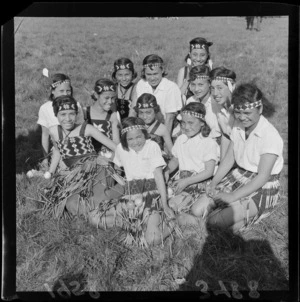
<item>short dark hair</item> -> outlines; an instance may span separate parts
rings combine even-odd
[[[122,120],[122,129],[132,126],[139,125],[145,125],[145,123],[141,118],[135,117],[127,117]],[[124,150],[129,151],[127,139],[127,132],[121,134],[120,139],[121,144]],[[145,137],[145,139],[149,139],[149,135],[146,129],[142,129],[141,131],[142,131]]]
[[[261,100],[263,105],[263,109],[262,113],[265,117],[269,117],[273,115],[276,111],[275,109],[275,105],[271,103],[270,102],[264,95],[262,92],[255,84],[251,83],[242,83],[233,91],[231,103],[235,106],[243,105],[244,104],[248,102],[251,103]]]
[[[137,72],[135,71],[133,62],[129,59],[124,57],[117,59],[114,63],[114,70],[112,74],[112,79],[115,80],[116,80],[116,72],[118,71],[116,67],[116,66],[125,65],[125,67],[128,63],[130,67],[125,69],[127,69],[131,71],[132,73],[132,80],[134,80],[137,76]]]
[[[142,64],[144,65],[149,64],[154,64],[159,63],[163,64],[164,63],[162,58],[155,54],[152,54],[145,57]],[[143,67],[141,74],[141,78],[145,79],[145,68]],[[162,66],[160,67],[163,71],[162,77],[163,76],[164,78],[167,74]]]
[[[236,81],[236,73],[233,71],[226,68],[222,66],[221,67],[213,68],[215,69],[211,70],[209,76],[210,74],[211,82],[214,78],[219,77],[226,77],[232,79],[234,81]],[[223,82],[226,84],[227,86],[227,82]]]
[[[189,73],[189,81],[193,81],[195,80],[197,76],[201,76],[201,75],[209,77],[210,71],[209,67],[204,65],[200,66],[198,66],[192,67]],[[210,82],[210,78],[208,78],[209,83]]]
[[[78,113],[78,109],[77,102],[71,95],[63,95],[54,99],[52,104],[55,117],[56,116],[57,116],[59,109],[60,106],[67,103],[70,104],[74,104],[75,109],[76,113]]]
[[[116,85],[112,80],[105,78],[99,78],[101,79],[97,80],[94,86],[94,90],[91,95],[91,98],[95,101],[97,101],[97,97],[96,94],[99,95],[106,91],[100,90],[101,88],[99,87],[108,86],[113,86],[116,90]]]
[[[73,87],[72,87],[70,78],[66,75],[61,73],[56,73],[51,76],[51,81],[52,83],[50,85],[51,92],[50,93],[49,100],[53,101],[54,99],[53,90],[57,89],[56,88],[51,85],[58,82],[64,82],[66,80],[70,81],[71,95],[73,95]]]
[[[155,110],[153,111],[156,113],[160,112],[160,107],[157,103],[155,96],[149,93],[143,93],[142,95],[138,97],[136,104],[136,106],[134,108],[135,111],[138,115],[138,109],[139,111],[138,104],[144,105],[142,104],[147,104],[154,103],[154,107],[149,107]]]
[[[181,111],[181,112],[185,111],[189,111],[194,112],[201,114],[205,116],[206,114],[206,110],[204,104],[203,104],[199,102],[191,102],[183,107]],[[204,124],[202,128],[201,129],[201,133],[203,137],[208,137],[208,136],[211,131],[210,127],[207,124],[205,120],[206,119],[201,119],[202,122],[204,122]]]

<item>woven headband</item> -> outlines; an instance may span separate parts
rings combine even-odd
[[[211,79],[211,81],[215,80],[219,80],[227,83],[227,85],[231,93],[233,92],[233,88],[232,84],[234,83],[234,80],[230,78],[227,77],[217,76],[215,78]]]
[[[160,67],[164,65],[161,63],[148,63],[150,64],[144,64],[143,67],[144,68],[150,67],[148,68],[156,67]]]
[[[209,76],[205,75],[196,75],[194,79],[193,78],[192,76],[190,80],[191,81],[193,81],[197,79],[209,80],[211,78]]]
[[[258,107],[262,105],[262,101],[260,100],[257,101],[252,103],[247,102],[241,105],[237,105],[235,106],[234,104],[234,109],[236,110],[240,110],[244,111],[242,110],[252,109]]]
[[[113,85],[108,86],[106,85],[97,85],[96,88],[98,89],[98,93],[101,93],[102,91],[106,92],[104,91],[111,91],[115,92],[116,90],[115,91],[115,86]]]
[[[55,88],[60,85],[64,83],[69,83],[70,85],[70,80],[66,79],[67,80],[58,81],[54,83],[51,84],[51,87],[54,88]]]
[[[58,112],[64,110],[77,110],[76,105],[72,102],[73,103],[69,102],[64,102],[66,103],[62,104],[58,107]]]
[[[184,110],[186,111],[182,111],[181,114],[185,114],[193,116],[200,119],[204,119],[204,115],[193,111]]]
[[[141,103],[137,102],[137,107],[138,109],[142,109],[153,108],[157,106],[158,105],[153,102],[148,103],[150,104],[146,103]]]
[[[122,70],[127,69],[132,70],[133,68],[133,64],[129,63],[125,64],[119,64],[121,65],[115,64],[114,66],[116,71],[118,70]]]
[[[124,127],[121,131],[121,135],[122,135],[131,130],[136,130],[134,129],[139,130],[146,130],[146,127],[143,125],[136,125],[132,126],[129,126],[125,128]]]
[[[210,47],[206,44],[202,43],[201,44],[197,43],[198,44],[190,44],[190,51],[192,51],[194,49],[203,49],[207,51],[208,51],[208,47]]]

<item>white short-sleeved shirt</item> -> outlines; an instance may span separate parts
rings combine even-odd
[[[216,114],[217,110],[217,105],[215,101],[210,96],[206,101],[202,102],[201,103],[205,106],[206,112],[205,116],[205,120],[208,126],[210,127],[211,131],[209,135],[209,137],[215,138],[221,136],[221,132]],[[200,101],[196,99],[192,96],[186,100],[186,105],[192,102],[198,102]]]
[[[162,156],[161,150],[158,144],[151,140],[146,140],[144,147],[138,153],[129,147],[129,151],[124,150],[121,144],[122,143],[118,144],[115,152],[114,163],[119,166],[124,168],[127,180],[129,181],[135,179],[153,179],[155,169],[159,167],[165,167],[166,164]]]
[[[233,112],[233,108],[231,107],[227,110],[223,107],[219,108],[217,105],[217,110],[216,114],[219,125],[219,127],[222,131],[224,133],[229,136],[230,136],[233,125],[235,120]]]
[[[271,172],[272,175],[280,173],[283,167],[283,141],[277,130],[275,128],[266,118],[261,115],[257,125],[253,131],[250,134],[247,140],[245,140],[245,130],[238,120],[235,121],[230,137],[233,142],[234,156],[237,164],[242,168],[249,171],[257,173],[260,159],[260,156],[267,153],[274,154],[278,156],[273,168]]]
[[[52,126],[59,125],[59,122],[57,118],[54,114],[52,103],[52,101],[48,101],[42,105],[41,106],[39,110],[38,119],[37,124],[38,124],[45,127],[49,129]],[[79,102],[77,102],[78,110],[78,114],[76,120],[77,124],[83,122],[83,114],[81,106]]]
[[[176,140],[174,145],[172,149],[172,154],[178,159],[179,163],[179,170],[187,170],[193,172],[199,173],[205,170],[205,162],[211,160],[215,160],[217,165],[220,158],[220,147],[213,138],[207,137],[203,137],[201,133],[189,139],[185,134],[181,134]]]
[[[158,104],[165,119],[167,113],[171,113],[176,112],[182,108],[181,92],[177,84],[163,77],[161,81],[154,91],[150,84],[146,81],[144,79],[140,79],[136,86],[136,92],[138,97],[144,93],[148,93],[155,96]]]

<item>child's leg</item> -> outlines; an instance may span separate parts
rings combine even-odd
[[[210,198],[205,194],[203,194],[195,201],[191,209],[191,212],[194,216],[199,217],[205,217],[208,213],[210,209],[213,205],[214,203],[212,199]]]
[[[189,225],[198,225],[199,223],[196,217],[187,213],[181,212],[177,217],[178,224],[182,227],[185,227]]]
[[[248,200],[241,201],[243,202],[238,201],[234,202],[229,206],[218,212],[209,216],[208,219],[208,224],[215,225],[225,228],[233,228],[242,227],[244,224],[244,218],[246,218],[247,212],[247,206]],[[248,211],[249,218],[254,217],[258,212],[257,206],[256,205],[253,200],[250,199],[249,204],[249,213]]]
[[[162,223],[160,214],[157,212],[153,212],[148,219],[147,224],[147,226],[145,234],[145,238],[149,246],[150,245],[156,245],[162,242],[162,240],[168,236],[169,236],[172,231],[167,227],[165,226],[164,231],[162,228]]]

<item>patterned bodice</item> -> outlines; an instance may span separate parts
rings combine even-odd
[[[131,96],[133,89],[133,85],[132,85],[126,90],[125,94],[122,95],[122,92],[120,88],[120,83],[118,86],[118,97],[116,101],[116,103],[117,111],[119,112],[121,120],[125,119],[124,118],[128,117],[130,109],[131,103]]]
[[[109,111],[107,114],[105,119],[103,120],[95,119],[91,119],[90,112],[90,107],[89,105],[86,109],[86,119],[88,123],[92,125],[109,138],[112,139],[112,124],[110,120],[110,119],[112,112],[113,111]],[[106,146],[105,148],[101,143],[96,140],[92,138],[92,143],[94,147],[97,152],[101,150],[106,150]]]
[[[63,138],[63,132],[62,128],[59,124],[58,127],[59,140],[57,141],[57,145],[63,160],[67,160],[69,158],[76,156],[80,156],[95,153],[95,150],[93,146],[91,141],[91,137],[85,136],[84,135],[86,124],[85,122],[81,127],[80,131],[79,136],[78,136]]]

